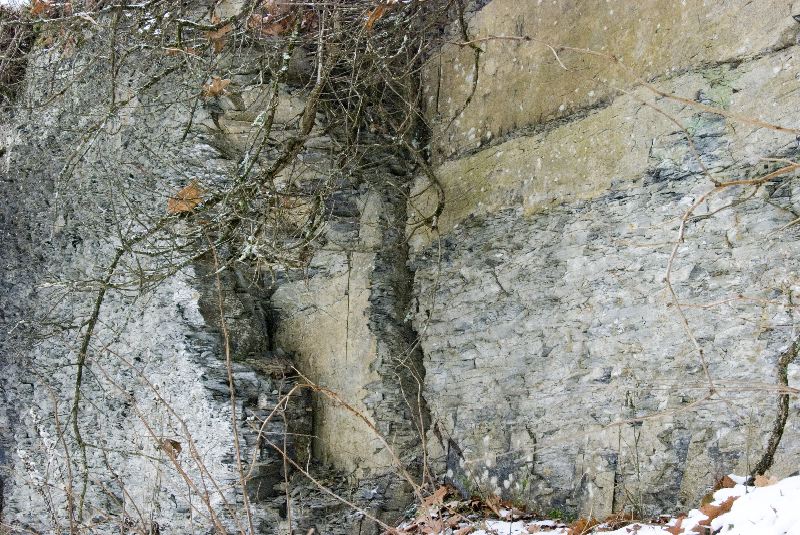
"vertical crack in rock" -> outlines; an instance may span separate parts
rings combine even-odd
[[[363,173],[355,183],[343,180],[328,201],[324,241],[315,252],[301,280],[288,276],[279,279],[270,302],[275,347],[291,354],[299,370],[311,380],[346,401],[361,416],[357,416],[320,392],[313,395],[313,475],[351,502],[391,526],[415,498],[403,471],[419,484],[423,469],[423,442],[428,420],[427,409],[422,393],[424,378],[421,353],[408,311],[412,295],[413,274],[407,265],[408,249],[405,233],[407,200],[410,177],[391,152],[380,148],[370,159],[373,171]],[[292,506],[299,529],[315,528],[322,533],[378,533],[380,526],[324,494],[298,475],[292,480]]]
[[[273,350],[269,340],[270,318],[261,305],[269,291],[249,282],[252,278],[239,271],[226,270],[219,274],[222,283],[224,318],[229,334],[237,411],[239,415],[241,457],[248,475],[247,490],[254,512],[264,532],[271,532],[287,519],[288,512],[285,485],[294,471],[284,459],[280,450],[301,466],[309,462],[310,438],[313,433],[310,404],[310,391],[303,389],[295,391],[285,402],[281,400],[297,385],[297,377],[286,354],[279,350]],[[203,381],[218,402],[229,404],[229,390],[226,365],[220,347],[223,342],[219,331],[211,330],[214,338],[209,351],[200,351],[198,364],[204,370]],[[199,308],[208,325],[215,330],[221,326],[214,266],[207,257],[196,262],[195,269],[198,275],[196,288],[200,293]]]
[[[377,358],[373,366],[381,379],[380,383],[369,386],[373,394],[366,404],[380,430],[392,446],[408,472],[419,481],[423,471],[423,447],[429,419],[423,393],[425,374],[422,354],[417,335],[411,323],[409,313],[412,297],[413,275],[408,264],[408,246],[405,234],[405,225],[407,221],[407,177],[395,177],[386,173],[381,179],[376,188],[381,200],[379,224],[381,238],[370,277],[370,292],[369,327],[377,341]],[[400,485],[399,476],[395,475],[396,482],[387,490],[382,507],[388,512],[399,513],[414,499],[407,484]]]

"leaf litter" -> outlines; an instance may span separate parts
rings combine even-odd
[[[397,533],[404,535],[528,535],[534,533],[557,535],[585,535],[602,533],[610,535],[800,535],[800,476],[795,475],[779,481],[776,477],[757,476],[751,483],[745,477],[730,475],[722,478],[697,508],[685,514],[672,517],[665,515],[647,522],[621,513],[604,519],[582,518],[570,523],[529,514],[494,496],[487,499],[462,499],[454,489],[444,486],[440,487],[420,504],[415,518],[408,520],[397,527]]]

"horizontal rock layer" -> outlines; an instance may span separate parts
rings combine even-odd
[[[435,139],[443,155],[456,155],[435,167],[438,184],[420,176],[410,203],[412,258],[416,275],[414,324],[425,354],[426,394],[435,432],[429,439],[452,483],[467,492],[496,493],[541,510],[562,509],[600,515],[624,509],[651,512],[694,504],[720,476],[734,470],[748,472],[763,451],[776,414],[776,362],[795,337],[800,281],[794,260],[798,252],[798,185],[791,171],[761,185],[714,189],[715,182],[757,178],[779,169],[798,156],[798,74],[793,43],[797,28],[786,3],[713,6],[709,4],[593,2],[573,6],[538,2],[526,6],[495,0],[469,21],[470,34],[481,46],[478,88],[462,112],[449,122],[468,96],[470,75],[470,48],[452,46],[441,54],[441,74],[428,88],[438,95],[438,108],[428,102],[445,137]],[[547,42],[593,48],[623,59],[640,78],[609,73],[619,67],[606,59],[570,51],[563,70],[550,50],[535,43],[481,37],[528,34]],[[774,470],[786,475],[798,460],[798,421],[790,417]],[[789,366],[789,384],[797,388],[800,372],[797,364]],[[659,75],[653,86],[642,85],[641,78]],[[683,216],[698,203],[686,220],[684,240],[680,233]],[[670,264],[674,298],[665,282]],[[430,220],[444,198],[444,211]]]

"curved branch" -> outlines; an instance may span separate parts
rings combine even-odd
[[[788,417],[790,394],[788,390],[788,365],[794,361],[800,351],[800,336],[798,336],[780,356],[776,365],[778,383],[781,388],[778,400],[777,413],[768,442],[767,447],[762,456],[751,472],[751,480],[756,476],[765,474],[773,465],[775,453],[780,443]]]
[[[86,331],[82,338],[77,361],[77,367],[72,406],[70,412],[73,432],[80,451],[82,474],[82,481],[78,509],[78,522],[82,521],[85,498],[88,486],[88,464],[86,452],[86,443],[81,433],[79,423],[79,415],[83,374],[89,348],[106,294],[111,285],[111,281],[124,255],[135,245],[159,230],[169,219],[164,218],[151,229],[141,233],[129,241],[124,243],[116,250],[111,262],[106,269],[104,277],[100,282],[100,286],[94,301],[92,311],[86,325]]]
[[[82,521],[84,503],[88,485],[88,465],[86,453],[86,444],[80,431],[78,420],[80,401],[80,392],[85,362],[92,337],[109,284],[126,249],[121,246],[117,251],[102,280],[100,288],[94,302],[93,309],[87,324],[86,332],[83,337],[79,351],[72,407],[70,411],[73,431],[80,450],[82,469],[82,484],[78,509],[78,522]]]

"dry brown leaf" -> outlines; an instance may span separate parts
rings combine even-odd
[[[260,13],[253,13],[248,20],[248,28],[263,37],[275,37],[287,34],[296,23],[298,15],[298,6],[284,1],[269,0],[261,5]],[[301,27],[308,29],[311,19],[308,19],[308,12],[301,21]]]
[[[252,14],[248,20],[248,28],[256,32],[261,36],[266,37],[276,37],[288,33],[294,21],[294,17],[290,16],[286,16],[276,20],[275,17],[269,15],[265,16],[257,14]]]
[[[776,476],[772,476],[768,477],[763,475],[756,475],[754,482],[755,487],[764,487],[772,485],[778,483],[778,479]]]
[[[212,76],[211,82],[203,85],[202,96],[207,97],[216,97],[224,93],[227,86],[230,84],[231,80],[229,79],[223,79],[217,76]]]
[[[166,453],[172,457],[176,457],[181,453],[182,449],[181,443],[175,440],[166,438],[162,440],[161,447]]]
[[[296,6],[291,3],[284,0],[268,0],[263,3],[262,7],[267,14],[276,18],[289,13],[296,9]]]
[[[225,45],[226,39],[226,35],[233,30],[233,24],[226,24],[226,25],[216,30],[207,32],[206,34],[208,39],[210,40],[214,48],[217,53],[221,52]]]
[[[45,13],[51,6],[50,2],[46,0],[36,0],[31,4],[30,13],[32,15],[41,15]]]
[[[442,505],[443,503],[444,497],[448,494],[449,490],[446,486],[439,486],[431,495],[427,497],[422,500],[422,506],[427,507],[435,505]]]
[[[706,516],[707,518],[700,521],[697,529],[710,526],[712,521],[719,516],[730,511],[734,501],[739,497],[735,496],[730,496],[720,504],[716,505],[711,503],[704,505],[700,508],[700,512]],[[694,531],[697,533],[703,533],[700,531]]]
[[[735,487],[736,483],[733,479],[726,475],[717,481],[710,492],[706,493],[700,500],[700,505],[704,506],[714,501],[715,499],[714,494],[719,490],[725,488],[731,488]]]
[[[444,520],[446,527],[451,528],[451,529],[458,525],[465,518],[459,514],[455,514],[454,516],[450,516],[450,517]]]
[[[390,6],[385,4],[381,4],[372,9],[368,16],[366,21],[365,26],[367,30],[372,30],[374,25],[390,8]]]
[[[501,498],[495,495],[491,495],[485,500],[485,504],[493,513],[499,517],[501,516],[501,505],[502,507]]]
[[[535,525],[531,525],[526,528],[526,529],[528,533],[540,533],[542,530],[540,526]]]
[[[599,520],[592,518],[580,518],[569,525],[568,530],[568,535],[583,535],[589,532],[596,525],[600,524]]]
[[[453,535],[467,535],[475,531],[475,527],[470,525],[471,526],[466,526],[458,529],[453,532]]]
[[[677,518],[675,526],[665,528],[667,532],[673,535],[681,535],[682,528],[682,524],[686,517],[685,516],[681,516]]]
[[[175,196],[168,199],[167,209],[168,213],[173,214],[184,213],[193,211],[203,201],[202,197],[205,192],[194,180],[191,183],[179,191]]]
[[[434,519],[430,521],[430,525],[425,525],[421,527],[422,533],[430,535],[438,535],[444,531],[444,525],[442,521],[438,519]]]
[[[602,521],[602,523],[613,529],[618,529],[630,524],[635,521],[639,517],[631,513],[627,513],[622,512],[609,515]]]

